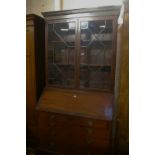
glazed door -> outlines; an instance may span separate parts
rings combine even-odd
[[[59,21],[55,21],[47,24],[47,35],[48,40],[47,49],[48,50],[47,59],[48,63],[47,64],[48,71],[47,76],[47,81],[48,85],[59,87],[68,88],[73,88],[75,87],[76,75],[76,68],[75,70],[76,64],[76,41],[77,31],[76,33],[77,28],[77,24],[76,20],[63,20]]]
[[[68,20],[50,21],[47,25],[46,31],[47,39],[46,44],[47,50],[47,77],[47,81],[48,85],[58,87],[69,88],[97,90],[103,90],[112,91],[114,82],[115,60],[115,52],[116,22],[116,18],[113,16],[109,16],[105,17],[81,18],[72,20]]]
[[[79,31],[80,35],[79,37],[80,43],[80,48],[78,49],[79,53],[79,76],[80,74],[79,83],[79,88],[82,89],[95,89],[100,90],[98,89],[111,91],[113,86],[113,83],[114,79],[113,79],[115,60],[115,49],[114,45],[115,31],[115,25],[116,21],[114,21],[114,17],[110,17],[98,18],[97,17],[92,19],[86,18],[81,18],[79,21]]]

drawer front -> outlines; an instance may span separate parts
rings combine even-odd
[[[76,149],[72,149],[72,147],[70,151],[67,151],[70,153],[64,155],[110,155],[110,151],[108,150],[96,150],[98,151],[90,149],[86,149],[82,150],[78,148]]]
[[[36,151],[36,154],[33,155],[65,155],[65,154],[53,151],[52,151],[41,149],[38,148]],[[32,154],[31,153],[31,155],[32,155]]]
[[[80,137],[80,138],[84,137],[85,139],[92,138],[98,139],[109,140],[111,135],[111,131],[110,130],[96,129],[97,128],[83,127],[73,126],[71,127],[70,128],[70,135],[74,137],[78,137],[76,138]]]
[[[40,130],[38,137],[39,137],[38,140],[38,146],[39,148],[43,148],[49,150],[51,150],[55,152],[63,152],[63,153],[67,151],[69,147],[69,138],[67,134],[66,135],[64,134],[56,134],[56,136],[55,136],[52,134],[51,136],[51,132],[49,132],[47,133],[46,131],[42,130],[42,133]]]
[[[71,117],[67,115],[61,115],[52,113],[50,114],[49,115],[49,125],[52,126],[70,126],[71,124]]]
[[[54,122],[55,125],[62,125],[60,126],[65,125],[76,126],[89,127],[98,128],[102,128],[106,130],[112,129],[111,128],[111,121],[107,121],[92,119],[79,117],[75,116],[68,115],[56,114],[52,113],[50,114],[49,115],[49,120],[50,122]]]
[[[106,121],[93,119],[78,117],[74,117],[73,120],[73,124],[80,126],[87,127],[100,128],[107,129],[111,128],[111,122],[110,121]]]
[[[66,115],[62,115],[51,113],[42,112],[39,114],[38,125],[38,139],[39,147],[58,152],[65,153],[68,155],[71,154],[70,152],[81,155],[84,154],[95,154],[95,152],[99,152],[96,155],[102,154],[109,151],[111,132],[111,126],[110,122],[106,121],[105,122],[100,120],[89,119]]]

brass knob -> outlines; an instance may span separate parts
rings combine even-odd
[[[75,94],[74,93],[73,98],[77,98],[77,95]]]

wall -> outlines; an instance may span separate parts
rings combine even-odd
[[[26,0],[26,12],[27,14],[34,13],[38,15],[42,16],[41,12],[52,11],[60,10],[60,1],[62,0]],[[94,7],[104,6],[111,5],[120,5],[122,4],[122,0],[63,0],[63,8],[64,10],[73,9],[83,8]]]
[[[64,0],[64,4],[63,8],[64,10],[73,9],[83,8],[94,7],[104,6],[111,5],[120,5],[122,4],[122,0]]]
[[[28,14],[32,13],[32,0],[26,0],[26,14]]]
[[[32,13],[42,16],[41,12],[49,11],[53,11],[54,9],[54,0],[26,0],[26,14],[30,14]]]

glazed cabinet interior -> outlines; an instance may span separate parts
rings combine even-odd
[[[115,27],[116,29],[116,18],[112,16],[107,16],[105,17],[82,18],[76,19],[62,20],[52,21],[48,22],[47,27],[47,43],[48,41],[47,48],[47,81],[48,85],[56,87],[68,88],[81,89],[92,89],[112,91],[113,87],[114,76],[115,54],[115,47],[114,40],[116,32]]]
[[[73,155],[110,155],[111,153],[113,135],[112,130],[114,93],[116,60],[116,47],[117,25],[117,21],[120,10],[119,5],[114,7],[107,7],[61,11],[49,12],[44,12],[43,14],[45,18],[45,23],[46,64],[46,86],[40,98],[37,106],[38,114],[38,149],[50,154]]]

